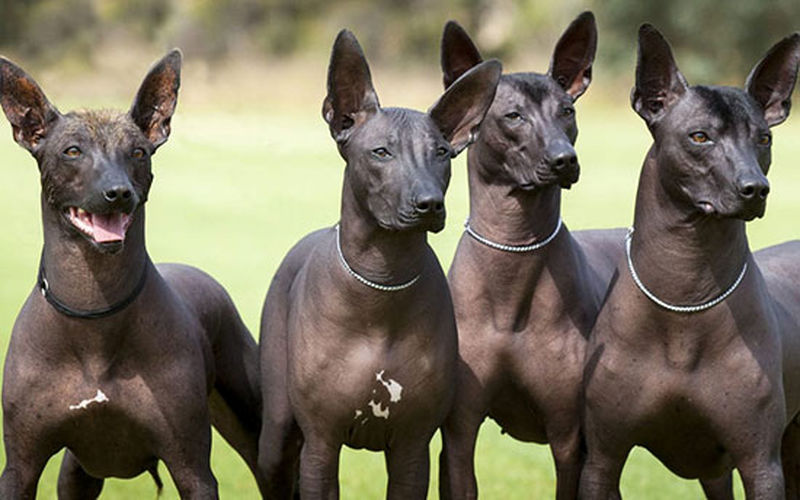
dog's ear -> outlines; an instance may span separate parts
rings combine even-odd
[[[502,72],[502,66],[499,61],[492,59],[475,66],[454,82],[431,108],[428,113],[453,148],[453,158],[473,141],[478,131],[479,127],[494,99],[496,88]]]
[[[380,106],[377,95],[373,87],[369,67],[360,45],[354,35],[349,30],[341,30],[338,35],[333,47],[329,66],[327,84],[327,95],[323,103],[322,115],[329,126],[332,137],[338,142],[344,142],[355,127],[359,126],[371,115],[379,110]]]
[[[0,103],[6,116],[12,127],[13,136],[16,142],[35,154],[41,142],[46,136],[61,115],[56,108],[52,105],[36,82],[19,67],[7,59],[0,57]]]
[[[640,27],[638,35],[638,55],[636,71],[636,81],[631,97],[631,105],[650,127],[663,116],[666,110],[684,94],[688,88],[686,80],[679,70],[675,62],[669,44],[659,31],[649,24],[645,24]]]
[[[776,43],[755,66],[746,80],[745,87],[748,93],[756,100],[763,110],[765,119],[770,127],[781,123],[788,117],[791,104],[790,99],[797,79],[798,67],[800,63],[800,33],[795,33]]]
[[[478,50],[466,32],[457,22],[450,20],[445,24],[441,42],[441,66],[443,74],[443,82],[445,90],[449,87],[461,76],[470,69],[483,61],[483,60]]]
[[[129,113],[134,122],[143,132],[155,149],[166,141],[171,131],[171,119],[176,109],[180,79],[182,55],[179,49],[173,49],[152,67],[141,84]]]
[[[575,100],[585,92],[591,82],[592,74],[592,68],[597,46],[597,30],[593,12],[587,11],[579,15],[568,27],[557,42],[552,58],[548,74]]]

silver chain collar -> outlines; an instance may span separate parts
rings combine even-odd
[[[558,234],[562,226],[562,219],[559,217],[557,224],[554,230],[548,237],[541,241],[527,245],[520,245],[516,246],[503,244],[494,242],[482,236],[473,230],[469,223],[469,218],[468,216],[464,224],[466,233],[479,242],[492,248],[502,251],[516,253],[521,253],[534,251],[542,248],[552,242]]]
[[[705,303],[694,305],[675,305],[662,301],[646,288],[640,279],[634,268],[631,253],[631,242],[634,228],[630,227],[626,237],[626,251],[628,267],[634,282],[641,291],[652,301],[663,308],[673,312],[684,313],[693,313],[702,311],[713,307],[723,301],[735,291],[742,281],[746,273],[748,266],[746,260],[739,275],[729,289],[714,299]]]
[[[419,279],[421,274],[417,275],[409,281],[396,285],[385,285],[374,282],[362,276],[352,269],[346,260],[341,249],[340,234],[340,227],[337,223],[335,227],[336,235],[336,243],[339,259],[345,270],[359,282],[367,286],[380,291],[389,292],[393,292],[403,290],[415,284]]]

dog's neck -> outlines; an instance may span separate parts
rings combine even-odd
[[[42,255],[44,269],[50,291],[62,304],[74,309],[88,311],[103,309],[119,303],[129,297],[138,284],[149,261],[145,246],[144,221],[144,209],[141,205],[135,212],[122,249],[114,254],[103,253],[93,247],[81,236],[67,233],[61,214],[49,207],[43,197],[42,202],[42,215],[44,234],[44,249]]]
[[[348,264],[354,271],[370,281],[386,285],[406,283],[423,272],[427,247],[427,233],[423,231],[394,231],[385,229],[379,226],[372,215],[356,199],[349,183],[345,180],[342,193],[340,228],[341,250]]]
[[[468,152],[468,172],[470,211],[470,226],[480,235],[494,242],[513,246],[526,245],[544,240],[552,234],[557,225],[560,214],[561,188],[556,185],[549,186],[526,192],[517,190],[512,193],[508,185],[489,182],[482,173],[481,162],[488,160],[474,145]]]
[[[749,249],[744,220],[702,216],[686,204],[681,204],[672,198],[660,181],[658,173],[659,168],[655,148],[651,148],[645,160],[640,179],[637,195],[634,222],[635,231],[631,246],[631,255],[637,272],[645,285],[662,300],[677,305],[699,304],[715,298],[729,288],[735,281],[749,255]]]

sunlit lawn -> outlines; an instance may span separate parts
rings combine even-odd
[[[343,164],[314,105],[301,113],[249,111],[226,113],[198,108],[181,109],[173,122],[173,136],[154,158],[155,183],[147,206],[148,248],[155,261],[181,261],[201,267],[221,281],[231,293],[252,333],[256,336],[261,303],[274,270],[288,248],[306,232],[337,221]],[[564,219],[572,229],[629,225],[639,168],[650,141],[644,126],[622,100],[614,107],[592,104],[591,95],[579,104],[581,180],[564,198]],[[37,170],[33,159],[12,141],[10,130],[4,120],[0,128],[0,211],[4,218],[0,235],[0,351],[5,352],[14,317],[33,284],[41,245]],[[477,447],[477,466],[481,495],[486,499],[549,498],[555,489],[553,467],[547,447],[520,443],[500,434],[497,425],[485,423]],[[766,219],[750,224],[751,245],[756,248],[799,236],[800,193],[800,117],[775,130],[772,189]],[[634,451],[623,474],[623,493],[631,498],[665,499],[701,497],[700,488],[693,482],[676,479],[643,450]],[[341,459],[342,497],[351,499],[382,498],[386,482],[383,457],[376,453],[345,451]],[[447,198],[448,229],[429,238],[447,268],[468,209],[464,157],[454,162],[451,188]],[[223,498],[257,498],[255,485],[242,462],[218,437],[214,442],[212,463]],[[104,497],[116,499],[155,498],[155,488],[146,474],[134,480],[107,480]],[[58,460],[52,459],[39,484],[39,498],[54,498]],[[432,469],[431,497],[435,497],[439,443],[438,436],[431,447]],[[178,498],[162,466],[167,485],[163,498]],[[393,105],[402,99],[383,99]]]

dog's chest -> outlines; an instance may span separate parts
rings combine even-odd
[[[417,397],[411,393],[408,377],[399,372],[394,375],[404,381],[406,385],[391,377],[384,369],[374,373],[374,381],[370,382],[364,381],[356,391],[357,395],[351,399],[352,419],[345,424],[347,435],[347,444],[353,447],[380,450],[385,448],[387,434],[398,424],[404,425],[404,421],[408,418],[408,407]]]
[[[303,413],[317,416],[326,415],[331,425],[331,431],[345,434],[345,444],[355,448],[367,448],[375,451],[385,449],[393,437],[414,428],[434,430],[441,419],[449,399],[448,388],[452,387],[455,356],[446,355],[444,350],[392,345],[365,345],[357,343],[328,350],[320,363],[310,362],[296,380],[292,395],[293,403]]]
[[[6,401],[12,411],[26,415],[36,433],[49,439],[55,447],[68,447],[88,472],[96,476],[132,477],[150,467],[162,443],[175,439],[176,429],[182,429],[181,419],[190,414],[197,414],[205,409],[205,380],[197,375],[189,362],[177,353],[169,366],[154,370],[152,360],[144,362],[137,357],[149,358],[138,351],[138,356],[120,354],[114,359],[102,359],[98,356],[85,356],[79,361],[73,358],[47,364],[40,356],[25,356],[25,364],[39,366],[38,370],[23,370],[14,389],[9,390]],[[176,387],[175,380],[185,381]]]
[[[634,344],[621,342],[603,330],[595,330],[597,342],[602,334],[602,349],[592,350],[588,355],[589,377],[587,399],[594,418],[602,421],[604,428],[648,449],[675,473],[684,477],[717,476],[730,466],[729,446],[745,438],[757,441],[766,437],[755,435],[771,427],[766,423],[782,419],[779,373],[777,369],[761,362],[761,353],[741,337],[715,335],[712,327],[705,328],[697,317],[670,326],[664,323],[648,332],[651,341]],[[699,334],[690,336],[692,321]],[[759,347],[766,348],[767,342],[762,340]]]
[[[87,471],[96,476],[128,477],[140,473],[148,467],[154,459],[158,439],[166,425],[167,417],[160,409],[165,402],[153,391],[158,391],[159,384],[140,375],[133,375],[127,379],[86,380],[81,374],[63,375],[55,397],[46,405],[57,414],[59,441],[73,452]]]

